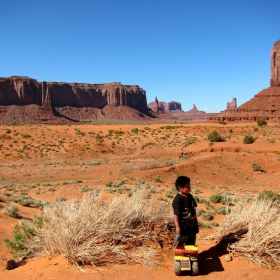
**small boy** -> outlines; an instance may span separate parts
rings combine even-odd
[[[199,232],[197,219],[196,214],[196,209],[197,205],[193,197],[190,193],[191,188],[190,185],[190,178],[184,176],[180,176],[176,179],[175,184],[176,188],[178,191],[177,195],[173,199],[172,205],[174,212],[174,218],[176,229],[177,236],[176,237],[173,246],[174,247],[178,245],[195,245],[196,241],[196,234]]]

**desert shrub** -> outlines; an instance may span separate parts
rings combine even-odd
[[[226,124],[226,122],[224,121],[220,121],[217,123],[222,124]]]
[[[224,215],[226,215],[230,212],[230,208],[229,210],[228,208],[223,206],[224,207],[218,207],[220,208],[216,209],[216,213]]]
[[[204,209],[198,209],[196,212],[197,216],[200,216],[206,212]]]
[[[159,242],[164,242],[164,233],[170,234],[167,229],[172,222],[172,215],[169,205],[165,203],[160,203],[154,199],[146,200],[142,198],[146,194],[142,191],[133,192],[132,198],[122,197],[115,197],[109,201],[101,201],[100,196],[94,197],[85,194],[83,198],[80,202],[72,200],[66,202],[51,204],[44,208],[44,222],[41,228],[37,229],[32,240],[37,242],[29,242],[26,244],[27,250],[35,252],[39,255],[47,254],[52,256],[59,253],[66,257],[70,263],[78,265],[90,264],[95,266],[104,265],[110,263],[139,263],[148,266],[156,265],[157,261],[154,246]]]
[[[125,166],[121,167],[118,171],[118,173],[123,174],[127,174],[133,171],[133,167],[131,166]]]
[[[78,165],[84,166],[82,165],[93,166],[101,165],[102,162],[100,161],[86,161],[84,162],[79,162],[81,163]]]
[[[215,235],[217,243],[225,238],[229,241],[231,237],[233,242],[229,244],[228,248],[230,252],[237,256],[245,258],[257,266],[263,266],[271,268],[280,268],[280,243],[279,238],[280,222],[279,209],[271,199],[264,198],[264,199],[255,198],[252,202],[240,201],[231,209],[231,212],[220,225]]]
[[[198,202],[206,205],[206,206],[210,206],[210,202],[203,198],[201,200],[200,198]]]
[[[258,127],[254,127],[253,129],[254,131],[258,131]]]
[[[207,139],[211,142],[218,142],[223,141],[223,140],[219,133],[215,130],[214,131],[210,133],[207,135]]]
[[[83,187],[78,191],[82,193],[84,192],[87,192],[92,191],[92,188],[87,187]]]
[[[199,220],[198,221],[199,228],[200,227],[210,228],[211,227],[210,224],[205,223]]]
[[[263,126],[267,124],[267,122],[265,118],[261,118],[257,120],[257,125],[259,126]]]
[[[201,217],[205,220],[209,221],[213,219],[214,217],[212,213],[208,212],[205,212],[201,214]]]
[[[261,166],[257,163],[252,163],[252,167],[253,171],[257,171],[261,170]]]
[[[250,144],[254,142],[254,139],[252,135],[245,135],[243,141],[244,144]]]
[[[43,200],[38,200],[33,198],[28,195],[24,195],[18,196],[12,195],[10,196],[9,197],[9,201],[12,201],[17,203],[23,206],[31,207],[30,206],[41,208],[40,207],[46,206],[47,202]]]
[[[66,198],[62,197],[58,197],[54,200],[57,202],[61,202],[66,201]]]
[[[21,134],[22,138],[31,138],[31,135],[29,134]]]
[[[158,177],[154,177],[153,180],[156,182],[161,182],[161,181],[160,177],[156,176]]]
[[[5,214],[12,217],[17,218],[18,218],[19,215],[18,214],[19,209],[18,208],[16,205],[9,203],[4,210],[4,214]]]
[[[34,237],[36,230],[37,229],[42,227],[43,221],[42,217],[39,217],[35,215],[34,220],[30,222],[26,221],[22,221],[20,226],[16,225],[14,228],[13,232],[14,236],[13,235],[13,240],[11,240],[7,238],[3,239],[4,243],[9,250],[12,255],[16,258],[21,258],[27,256],[31,253],[33,252],[32,246],[33,240],[32,242],[32,237]]]
[[[186,139],[186,143],[189,145],[195,143],[197,141],[197,137],[187,137]]]
[[[152,146],[157,145],[153,142],[148,142],[142,145],[142,149],[148,146]]]
[[[75,128],[75,133],[78,135],[84,136],[85,134],[85,133],[80,131],[79,129]]]
[[[259,192],[258,199],[261,200],[269,200],[273,202],[274,202],[279,205],[280,203],[280,194],[277,194],[273,192],[270,190],[266,190],[264,191],[260,193]]]
[[[112,182],[111,181],[107,181],[105,184],[106,187],[111,187],[112,186]]]
[[[131,132],[137,134],[138,132],[138,128],[133,128],[132,127]]]
[[[6,134],[2,134],[1,136],[0,134],[0,140],[5,139],[11,139],[11,136],[10,136]]]
[[[221,203],[223,199],[223,196],[220,194],[214,194],[210,196],[210,201],[214,203]]]
[[[139,169],[142,170],[146,170],[158,168],[159,166],[158,162],[156,160],[153,160],[149,161],[140,165]]]
[[[121,130],[117,130],[113,132],[115,133],[113,134],[120,135],[124,134],[125,133]]]
[[[166,191],[165,196],[169,198],[173,198],[173,196],[170,192],[167,192]]]

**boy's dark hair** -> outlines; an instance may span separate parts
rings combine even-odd
[[[181,187],[183,187],[191,181],[189,177],[185,176],[180,176],[176,179],[175,184],[175,186],[178,191],[179,191]]]

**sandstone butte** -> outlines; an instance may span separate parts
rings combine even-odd
[[[136,85],[135,86],[123,85],[120,83],[94,84],[76,83],[52,82],[38,82],[37,80],[27,77],[12,76],[7,78],[0,78],[0,123],[5,123],[9,124],[14,123],[59,123],[85,121],[89,121],[100,118],[106,118],[106,114],[111,115],[115,107],[127,107],[136,110],[138,113],[147,111],[146,93],[143,89]],[[120,116],[114,116],[108,116],[119,118]],[[104,109],[104,112],[100,111]]]
[[[175,117],[179,120],[183,121],[192,122],[206,121],[209,118],[218,115],[217,113],[206,113],[205,111],[201,111],[197,110],[197,108],[195,104],[193,104],[193,108],[191,110],[187,111],[183,111],[180,102],[173,101],[169,102],[159,102],[157,98],[158,97],[155,97],[155,101],[148,104],[148,107],[154,112],[160,113],[161,112],[165,112],[170,114]]]
[[[235,109],[228,109],[222,112],[218,115],[210,118],[210,120],[219,121],[227,121],[231,122],[242,121],[255,121],[260,118],[264,118],[271,122],[280,122],[280,39],[274,43],[272,50],[270,54],[271,60],[271,74],[270,87],[262,90],[251,99]]]

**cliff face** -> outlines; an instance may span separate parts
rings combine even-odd
[[[152,102],[147,105],[150,108],[154,111],[157,112],[158,109],[160,109],[166,112],[173,110],[181,110],[181,104],[180,102],[172,101],[167,103],[165,102],[159,102],[156,97],[155,100],[155,102]]]
[[[270,85],[273,86],[280,86],[280,40],[279,40],[274,43],[272,50],[270,54],[271,60],[271,78]]]
[[[19,77],[15,76],[7,78],[0,78],[0,105],[8,106],[9,105],[25,105],[36,104],[42,106],[61,107],[65,106],[82,107],[92,107],[101,109],[107,105],[114,106],[128,106],[140,110],[147,109],[146,92],[138,86],[126,86],[119,83],[97,84],[71,83],[43,82],[38,82],[37,80],[26,77]]]

